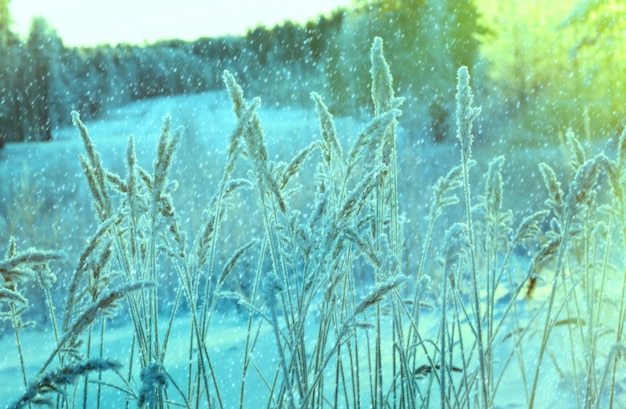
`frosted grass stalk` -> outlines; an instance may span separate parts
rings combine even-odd
[[[574,218],[584,209],[588,206],[595,197],[598,179],[601,168],[609,162],[603,154],[599,154],[583,163],[578,169],[569,187],[569,191],[564,200],[565,208],[561,224],[561,233],[558,245],[558,252],[554,274],[552,280],[553,284],[548,303],[546,314],[546,321],[544,325],[541,343],[530,393],[529,409],[533,409],[542,365],[552,330],[556,323],[556,318],[552,317],[556,296],[557,280],[563,273],[563,266],[566,262],[565,256],[569,243]],[[554,195],[555,178],[549,166],[544,164],[543,169],[544,178],[550,194]]]
[[[457,106],[457,131],[456,135],[460,142],[461,150],[461,162],[463,169],[463,180],[466,208],[466,217],[469,235],[471,265],[473,285],[474,311],[476,319],[476,340],[478,348],[480,371],[479,379],[483,402],[486,408],[492,407],[491,399],[488,370],[484,348],[482,329],[482,316],[479,295],[479,284],[476,257],[474,230],[472,219],[472,205],[469,178],[469,165],[472,154],[473,135],[472,130],[473,122],[480,112],[480,108],[472,107],[473,95],[469,82],[470,78],[467,67],[461,67],[457,72],[457,92],[456,96]]]
[[[333,118],[324,102],[319,94],[312,92],[311,97],[315,103],[316,109],[320,123],[320,128],[322,137],[325,143],[324,147],[325,159],[326,162],[329,167],[333,165],[342,164],[343,162],[343,151],[338,139],[335,124]]]
[[[392,78],[388,64],[385,59],[383,51],[383,40],[379,37],[375,37],[373,41],[370,53],[371,68],[370,71],[372,80],[371,84],[371,94],[374,105],[374,115],[378,116],[391,109],[394,99],[394,92],[392,84]]]
[[[137,160],[133,135],[131,135],[128,142],[126,160],[127,158],[127,199],[129,210],[129,220],[131,232],[130,249],[130,255],[133,262],[133,267],[132,271],[136,272],[140,271],[140,265],[138,243],[135,238],[139,238],[139,204],[138,179]]]
[[[292,330],[299,317],[293,302],[292,287],[289,283],[288,261],[283,254],[291,254],[281,240],[280,233],[284,228],[278,218],[287,216],[287,206],[278,183],[269,168],[267,152],[264,143],[264,133],[258,114],[253,113],[243,136],[257,183],[257,191],[270,252],[274,270],[285,285],[285,291],[281,292],[283,303],[284,317],[288,328]],[[229,72],[225,71],[223,77],[233,106],[233,110],[238,118],[249,108],[244,98],[243,91]]]
[[[344,320],[336,338],[335,342],[330,350],[326,352],[311,384],[306,395],[302,399],[302,407],[307,407],[307,403],[311,400],[311,394],[315,389],[314,387],[321,381],[324,369],[330,361],[341,344],[345,342],[345,339],[356,326],[358,316],[374,306],[378,306],[381,301],[392,292],[396,290],[407,281],[407,277],[399,274],[376,285],[359,303],[355,305],[351,315]]]
[[[315,103],[316,109],[320,124],[320,130],[323,141],[321,145],[326,168],[327,168],[328,176],[319,180],[317,188],[317,197],[313,212],[310,218],[309,228],[312,230],[327,212],[330,208],[332,203],[338,203],[340,193],[339,189],[343,187],[341,182],[345,180],[345,166],[342,147],[337,137],[337,133],[333,117],[319,95],[315,93],[310,94]],[[324,176],[323,169],[318,169],[319,174]]]
[[[448,282],[455,291],[457,286],[456,277],[461,269],[462,265],[462,257],[467,254],[471,247],[467,234],[467,229],[465,225],[458,223],[452,225],[445,235],[443,250],[443,263],[444,269],[442,303],[441,307],[440,338],[439,350],[440,356],[440,396],[442,408],[445,401],[449,404],[446,387],[446,383],[452,363],[451,361],[449,366],[446,362],[446,356],[449,352],[448,337],[449,337],[448,330],[447,309],[448,299]]]
[[[114,216],[113,212],[112,203],[106,189],[106,182],[110,179],[117,180],[116,186],[124,188],[119,178],[105,172],[100,159],[100,155],[96,152],[86,126],[82,122],[79,115],[76,111],[72,111],[73,124],[77,128],[85,146],[87,156],[80,155],[80,162],[85,174],[91,192],[94,199],[94,204],[98,218],[102,223]],[[147,311],[145,297],[142,292],[141,296],[134,297],[129,294],[127,299],[132,320],[142,356],[142,361],[145,365],[151,360],[146,354],[152,349],[151,343],[146,336],[145,320],[141,313]],[[111,226],[112,230],[111,236],[115,249],[116,258],[127,282],[133,282],[140,274],[131,265],[124,249],[127,247],[116,223]],[[139,175],[148,187],[154,187],[154,179],[139,167]],[[138,240],[138,237],[134,236],[130,240]],[[143,303],[139,304],[139,298]]]
[[[50,281],[53,277],[48,271],[48,263],[62,261],[66,258],[64,252],[43,251],[32,248],[18,253],[15,239],[11,237],[6,255],[0,262],[0,284],[1,288],[0,301],[8,302],[10,310],[10,318],[12,322],[24,386],[28,385],[28,379],[22,347],[20,332],[23,327],[22,314],[28,305],[28,300],[19,291],[19,284],[33,278],[38,280],[45,292],[51,317],[55,331],[55,335],[58,339],[58,333],[49,291]]]
[[[82,252],[77,266],[73,274],[68,290],[68,294],[65,303],[65,307],[63,316],[62,327],[64,331],[68,330],[72,314],[75,312],[75,307],[79,297],[79,287],[82,283],[88,260],[96,251],[99,245],[104,241],[104,237],[109,231],[115,223],[119,222],[119,218],[116,216],[108,219],[101,223],[93,237],[89,240],[87,245]],[[109,247],[108,244],[103,247]]]
[[[396,135],[397,116],[401,115],[401,111],[391,123],[384,135],[381,160],[383,164],[389,168],[389,172],[386,178],[381,178],[380,194],[383,207],[380,222],[386,218],[385,211],[387,206],[391,223],[389,229],[390,242],[393,253],[398,255],[400,245],[399,228],[399,214],[397,168]],[[404,100],[394,98],[393,81],[389,66],[384,56],[382,38],[376,37],[373,42],[370,52],[371,70],[370,68],[372,88],[371,92],[375,117],[389,111],[397,110]]]
[[[53,406],[52,399],[47,396],[50,394],[56,394],[66,386],[74,383],[78,377],[86,376],[91,372],[100,372],[110,370],[118,371],[122,366],[114,360],[91,359],[74,364],[65,366],[60,369],[50,371],[40,375],[32,382],[29,385],[25,393],[15,402],[7,407],[9,409],[20,409],[32,403]]]
[[[28,378],[25,366],[24,356],[22,346],[20,331],[22,324],[20,311],[23,311],[28,305],[28,301],[16,288],[16,283],[6,285],[16,280],[9,275],[7,269],[0,269],[2,277],[2,296],[1,300],[9,303],[10,309],[10,315],[14,332],[15,340],[18,352],[22,379],[24,387],[28,387]],[[6,255],[3,261],[14,257],[17,253],[15,237],[10,237],[9,244]],[[17,276],[21,279],[27,279],[27,273],[21,273]]]
[[[374,166],[380,162],[380,157],[384,144],[384,137],[390,126],[395,123],[397,117],[401,115],[401,111],[397,109],[393,109],[374,118],[366,125],[364,130],[360,133],[349,154],[345,179],[346,183],[359,162],[366,166]]]
[[[607,387],[609,375],[611,372],[612,378],[610,384],[612,387],[610,392],[609,405],[608,407],[613,407],[615,381],[615,373],[617,369],[617,361],[626,357],[626,347],[622,344],[618,343],[618,344],[613,345],[608,356],[596,397],[594,408],[598,408],[602,407],[601,402],[604,391]]]
[[[105,293],[92,303],[79,315],[75,319],[58,343],[55,349],[50,355],[47,360],[40,369],[39,374],[43,373],[58,353],[68,344],[74,341],[89,325],[93,323],[98,316],[103,314],[110,313],[115,310],[117,306],[116,302],[130,293],[136,291],[141,291],[147,288],[156,286],[156,283],[142,282],[127,284]]]
[[[285,349],[282,344],[280,330],[277,318],[276,307],[276,299],[279,293],[283,291],[284,287],[279,278],[272,270],[263,277],[262,286],[262,298],[269,309],[271,314],[271,324],[277,346],[280,366],[283,373],[283,380],[286,386],[288,405],[290,409],[295,409],[297,403],[294,394],[294,388],[292,384],[292,376],[288,368],[285,353]],[[297,382],[299,388],[301,398],[303,393],[301,382]],[[292,348],[292,354],[296,353]]]
[[[78,112],[71,111],[73,125],[78,129],[88,157],[81,155],[80,160],[88,181],[90,189],[95,199],[96,211],[101,222],[112,216],[113,207],[106,188],[106,183],[105,171],[102,165],[99,153],[95,149],[87,128],[81,120]]]
[[[170,117],[166,116],[163,120],[162,128],[157,151],[157,156],[153,164],[152,191],[148,248],[142,264],[145,271],[141,279],[158,282],[157,265],[157,237],[160,232],[158,220],[162,215],[162,209],[167,201],[165,191],[174,155],[180,144],[184,128],[179,126],[172,135],[170,131],[171,123]],[[156,289],[147,289],[148,297],[145,301],[145,292],[140,293],[143,303],[143,309],[145,314],[142,325],[147,332],[147,344],[146,358],[142,361],[143,367],[160,354],[158,318],[159,314],[158,295]],[[132,236],[131,240],[138,240],[139,236]],[[137,260],[134,265],[139,265]],[[134,169],[128,169],[131,173]]]
[[[416,281],[418,285],[423,281],[428,251],[432,238],[435,222],[442,214],[445,207],[457,204],[460,199],[452,192],[463,185],[463,168],[461,164],[451,169],[444,177],[440,177],[435,184],[431,188],[432,193],[430,201],[429,211],[426,217],[428,224],[416,275]],[[419,321],[419,304],[423,291],[416,290],[413,301],[414,310],[413,319],[417,325]],[[473,166],[474,162],[472,160],[469,166]]]
[[[485,191],[478,206],[480,218],[477,228],[481,228],[483,236],[486,262],[486,310],[485,314],[487,329],[485,352],[487,363],[493,360],[490,342],[494,337],[494,326],[496,302],[495,293],[502,273],[498,273],[498,252],[505,254],[502,268],[504,269],[512,248],[509,240],[513,215],[511,211],[506,211],[502,209],[503,194],[502,169],[504,162],[504,156],[497,156],[489,162],[488,170],[485,176]],[[490,370],[490,385],[493,385],[493,375]]]
[[[626,127],[619,136],[618,143],[618,150],[617,158],[612,162],[607,162],[606,166],[609,177],[609,183],[613,191],[614,197],[614,201],[617,205],[617,211],[621,225],[622,246],[626,249],[626,198],[623,191],[624,169],[626,166]],[[624,269],[624,274],[622,278],[622,285],[620,293],[620,301],[618,311],[618,321],[616,335],[616,342],[622,341],[626,320],[626,269]],[[610,386],[614,386],[616,382],[617,365],[612,365]],[[615,388],[610,388],[609,404],[612,405],[614,400]]]
[[[45,298],[49,316],[53,329],[54,336],[55,342],[59,343],[59,333],[56,316],[54,312],[54,305],[52,297],[51,291],[50,291],[56,279],[55,275],[51,273],[46,263],[36,270],[36,278],[39,285],[42,290],[43,290]]]

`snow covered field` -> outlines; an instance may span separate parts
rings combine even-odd
[[[106,168],[124,175],[127,136],[134,133],[139,163],[146,169],[151,169],[162,117],[169,112],[174,126],[181,124],[187,128],[171,176],[179,181],[177,205],[188,219],[198,216],[221,175],[228,139],[235,122],[226,93],[221,92],[174,98],[163,98],[135,103],[113,112],[107,118],[86,123]],[[88,191],[77,157],[84,149],[74,127],[57,130],[52,143],[8,144],[0,154],[0,192],[3,198],[0,216],[0,238],[4,248],[10,235],[24,233],[15,223],[26,220],[27,208],[16,209],[15,205],[40,203],[29,227],[34,232],[72,254],[77,254],[97,224],[73,226],[71,233],[62,233],[62,229],[87,219],[93,213]],[[609,306],[601,317],[608,327],[586,328],[584,311],[569,310],[571,305],[591,308],[582,301],[571,304],[557,297],[556,304],[565,310],[551,332],[535,397],[535,408],[573,409],[585,399],[581,395],[589,380],[584,372],[593,361],[594,383],[602,377],[616,341],[614,324],[618,316],[621,283],[618,273],[606,282],[605,291],[596,298]],[[497,389],[494,400],[496,408],[523,408],[528,406],[530,385],[542,341],[546,307],[551,289],[549,272],[541,279],[532,298],[519,297],[511,302],[511,294],[527,261],[522,255],[510,273],[514,283],[498,286],[493,317],[507,316],[491,344],[494,373]],[[407,249],[409,258],[417,258],[421,250],[418,238],[408,236],[423,228],[426,188],[419,185],[434,182],[459,161],[453,144],[431,147],[399,140],[400,193],[407,218],[407,242],[417,247]],[[240,404],[241,373],[248,335],[248,318],[244,309],[225,314],[221,311],[213,318],[206,341],[225,408],[235,408]],[[270,159],[285,160],[319,137],[319,122],[314,110],[283,110],[262,108],[259,112],[265,132]],[[269,401],[269,385],[278,374],[279,358],[271,324],[256,317],[251,322],[258,331],[258,342],[251,354],[254,369],[248,371],[242,408],[257,408]],[[13,401],[23,389],[14,338],[10,327],[5,326],[0,341],[0,406]],[[182,379],[180,387],[186,390],[190,318],[184,311],[178,313],[172,329],[165,365],[173,379]],[[27,373],[32,377],[54,348],[50,329],[43,331],[41,323],[23,331],[22,337]],[[105,355],[122,359],[130,355],[133,326],[117,324],[107,329]],[[419,323],[422,338],[433,341],[428,348],[437,347],[442,303],[435,301],[435,309],[423,308]],[[626,367],[623,360],[617,362],[614,407],[626,407]],[[347,118],[336,118],[339,136],[349,136],[344,145],[348,147],[362,128],[360,120]],[[371,349],[364,346],[374,338],[373,329],[356,329],[362,348],[357,354],[364,363],[371,359]],[[105,407],[122,407],[126,398],[122,391],[104,386]],[[564,154],[558,150],[547,149],[533,153],[533,166],[541,159],[554,162]],[[393,366],[393,338],[383,339],[383,369]],[[314,341],[320,324],[312,311],[305,327],[306,339]],[[362,404],[367,408],[371,372],[364,371],[358,375],[362,382]],[[472,339],[472,324],[460,318],[457,330],[467,339]],[[433,380],[432,372],[417,382],[419,396]],[[590,331],[601,331],[593,350],[587,350]],[[540,182],[517,181],[515,173],[504,180],[507,191],[511,185]],[[460,384],[464,376],[477,377],[476,366],[469,373],[452,375],[452,379]],[[65,284],[61,281],[55,295],[59,304],[63,302]],[[427,407],[440,407],[439,394],[433,392]],[[528,161],[528,151],[512,158],[513,165]],[[102,381],[120,386],[120,379],[107,373]],[[476,158],[494,153],[487,147],[478,147]],[[331,393],[335,387],[332,372],[324,387]],[[172,400],[180,402],[175,388],[170,385],[167,391]],[[414,363],[416,368],[429,362],[418,355]],[[506,198],[507,203],[519,203],[519,193]],[[246,235],[248,226],[243,225],[240,232],[230,232],[233,236]],[[390,322],[382,322],[385,334],[392,333]],[[385,395],[390,391],[391,383],[387,377],[383,387]],[[572,279],[572,286],[586,286],[584,280]],[[416,168],[416,161],[421,169],[406,177],[403,172]],[[365,294],[370,288],[368,283],[357,284]],[[162,327],[168,326],[166,314],[160,321]],[[478,163],[479,177],[487,166]],[[203,163],[198,161],[199,151],[207,158]],[[408,151],[421,156],[413,162]],[[33,195],[28,201],[20,195]],[[431,296],[437,301],[440,291]],[[477,363],[475,355],[468,362]],[[23,189],[27,180],[30,188]]]
[[[222,390],[222,397],[225,409],[239,407],[240,386],[242,369],[242,354],[245,350],[247,323],[245,315],[232,314],[214,320],[207,342]],[[537,391],[537,408],[568,409],[576,407],[575,392],[583,387],[585,380],[580,377],[577,382],[568,364],[572,361],[572,351],[568,342],[567,328],[559,328],[553,336],[550,348],[550,360],[544,363],[543,380]],[[499,339],[494,345],[494,360],[496,369],[512,358],[514,362],[506,370],[499,382],[495,408],[527,408],[527,398],[521,377],[521,364],[529,377],[532,372],[539,345],[539,324],[528,331],[532,334],[520,348],[520,356],[512,355],[514,340],[511,336],[505,340]],[[267,402],[269,393],[264,382],[273,376],[278,358],[270,326],[265,322],[261,327],[258,343],[252,355],[255,365],[255,371],[251,371],[247,377],[243,408],[258,408],[260,402]],[[3,405],[13,401],[23,390],[15,342],[10,333],[5,333],[0,342],[2,357],[0,364],[0,393]],[[185,353],[189,337],[189,318],[178,317],[174,326],[170,342],[172,346],[167,356],[168,369],[175,379],[186,379],[187,362],[188,358]],[[28,329],[22,335],[24,353],[27,358],[27,371],[32,374],[36,373],[53,348],[50,342],[50,333],[43,333],[36,329]],[[107,329],[106,356],[130,356],[130,342],[133,329],[130,325]],[[421,318],[421,326],[424,330],[423,337],[435,337],[440,319],[439,312],[425,311]],[[123,407],[127,399],[126,394],[113,388],[103,387],[104,407],[111,408]],[[520,317],[522,326],[534,310],[542,305],[541,301],[519,300],[518,306],[522,311]],[[618,408],[626,405],[626,370],[622,367],[619,373],[620,380],[616,392]],[[609,341],[599,346],[598,364],[605,363],[610,352]],[[118,386],[123,385],[118,376],[107,373],[103,377],[103,381]],[[388,339],[384,348],[385,365],[391,366],[389,355],[392,347]],[[581,361],[586,352],[578,346],[573,352]],[[428,376],[418,382],[424,389],[430,380]],[[313,320],[307,330],[314,334],[316,324]],[[433,398],[429,407],[440,407],[438,400]],[[367,381],[370,373],[360,373],[363,382]],[[360,357],[367,360],[367,351],[364,347]],[[170,387],[170,396],[176,400],[176,392]],[[124,375],[128,369],[126,365],[120,372]],[[264,374],[265,380],[258,375],[257,370]],[[455,377],[458,383],[461,377],[456,373]],[[259,320],[254,320],[255,326],[259,324]],[[422,357],[421,365],[427,363]],[[365,403],[369,396],[363,396]],[[364,330],[362,339],[366,341]]]

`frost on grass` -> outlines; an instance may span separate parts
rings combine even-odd
[[[456,135],[461,144],[462,156],[464,161],[471,159],[471,152],[473,141],[473,137],[472,130],[473,122],[480,112],[480,108],[473,107],[473,93],[470,86],[470,77],[467,67],[460,67],[457,73],[457,92],[456,96],[457,108],[457,131]]]
[[[223,407],[378,407],[493,407],[506,400],[501,386],[524,375],[518,404],[532,407],[549,373],[544,367],[560,347],[581,343],[591,351],[600,344],[612,347],[609,360],[588,356],[586,362],[559,360],[586,391],[572,392],[573,406],[589,407],[611,401],[620,382],[626,301],[614,303],[616,321],[604,324],[602,289],[609,287],[609,247],[622,240],[626,214],[622,189],[626,149],[626,131],[621,135],[616,159],[599,154],[590,159],[572,132],[567,133],[572,180],[563,183],[551,167],[542,163],[539,168],[548,195],[543,209],[532,210],[515,225],[515,215],[505,208],[506,182],[504,157],[491,159],[480,189],[471,186],[473,122],[480,110],[474,106],[467,67],[457,72],[457,134],[461,147],[461,162],[439,178],[431,190],[419,186],[428,213],[412,219],[426,222],[419,250],[406,248],[401,213],[415,204],[400,202],[398,167],[396,163],[396,130],[402,99],[396,97],[381,38],[375,38],[370,49],[372,116],[345,151],[332,114],[318,93],[310,94],[319,119],[319,138],[283,161],[275,161],[265,146],[265,133],[259,117],[260,98],[245,99],[243,89],[228,70],[222,76],[236,116],[220,176],[213,190],[195,226],[177,213],[176,182],[170,178],[173,159],[184,133],[165,118],[151,172],[137,162],[135,138],[129,137],[124,161],[128,172],[122,176],[107,170],[77,112],[71,115],[86,149],[80,158],[99,225],[89,238],[66,285],[68,290],[59,327],[53,307],[49,312],[54,328],[54,348],[37,375],[30,378],[20,345],[21,315],[28,303],[23,283],[32,279],[50,291],[53,275],[47,266],[63,259],[61,253],[32,250],[18,252],[13,241],[0,265],[2,318],[12,320],[19,351],[25,394],[10,407],[39,403],[78,405],[81,398],[97,400],[112,388],[140,406]],[[221,368],[210,344],[217,335],[214,319],[221,308],[240,308],[245,342],[227,353],[239,353],[239,367]],[[123,307],[130,321],[130,355],[118,357],[125,367],[101,355],[111,345],[106,319]],[[543,269],[555,268],[549,303],[531,317],[518,296],[526,285],[529,299]],[[512,264],[516,246],[527,248],[529,268],[519,274]],[[596,212],[606,178],[611,187],[611,212]],[[540,350],[538,367],[530,373],[521,348]],[[260,230],[236,224],[245,211],[259,219]],[[94,374],[115,370],[119,384],[105,384]],[[457,206],[459,219],[441,227],[444,212]],[[614,324],[610,334],[586,330]],[[256,191],[256,200],[246,200],[243,187]],[[182,362],[170,361],[172,348],[184,356]],[[586,311],[585,320],[562,312]],[[497,299],[505,282],[509,298]],[[94,406],[104,407],[107,401],[101,398]],[[463,191],[465,210],[457,195]],[[571,286],[571,277],[584,284]],[[406,258],[419,252],[416,262]]]
[[[75,383],[79,377],[84,377],[93,372],[101,372],[109,370],[117,371],[123,366],[116,361],[103,359],[90,359],[79,363],[65,366],[59,369],[52,370],[37,377],[30,383],[25,393],[16,401],[7,407],[10,409],[20,409],[32,404],[37,405],[54,406],[55,396],[58,394],[65,395],[64,388]]]

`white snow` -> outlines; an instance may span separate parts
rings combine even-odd
[[[180,124],[188,128],[178,161],[180,165],[198,149],[203,149],[214,162],[222,160],[228,137],[235,121],[225,92],[212,92],[193,96],[161,98],[134,103],[114,111],[105,119],[85,122],[106,166],[123,174],[126,142],[129,134],[134,134],[140,163],[150,170],[163,115],[170,113],[174,127]],[[24,174],[34,176],[43,197],[53,197],[60,203],[87,198],[87,194],[76,156],[83,150],[75,128],[56,129],[52,143],[8,144],[1,153],[0,174],[4,182],[0,192],[11,202],[13,195],[20,193],[10,187],[20,184]],[[247,318],[241,313],[214,318],[206,340],[222,391],[225,408],[235,408],[239,401],[240,378],[247,331]],[[577,385],[570,364],[586,354],[575,345],[571,350],[566,326],[554,328],[542,374],[537,397],[537,407],[555,409],[576,407],[575,394],[586,380],[579,374]],[[305,146],[318,136],[317,118],[313,110],[283,110],[262,108],[260,112],[270,154],[288,159],[287,154]],[[521,357],[529,383],[532,378],[544,320],[541,313],[528,330],[528,335],[520,345],[520,355],[514,355],[499,385],[497,397],[497,408],[524,408],[528,399],[521,379],[520,364],[517,358]],[[21,394],[22,384],[14,337],[9,326],[0,339],[0,404],[11,401]],[[189,337],[189,317],[179,317],[174,326],[165,365],[175,378],[186,379],[188,357],[185,353]],[[22,331],[22,339],[27,371],[32,377],[53,348],[51,332],[43,332],[38,326]],[[276,347],[270,326],[265,322],[261,327],[259,342],[253,354],[254,362],[268,380],[273,378],[277,365]],[[129,352],[132,326],[109,327],[106,346],[107,355],[123,359]],[[255,370],[251,369],[246,380],[245,408],[255,408],[267,401],[268,391]],[[514,328],[507,328],[494,343],[494,367],[498,368],[505,363],[515,348],[514,337],[502,338]],[[424,329],[424,336],[435,340],[441,314],[436,311],[425,311],[421,316],[420,328]],[[524,328],[535,309],[541,307],[545,296],[532,300],[521,299],[516,302],[520,312],[520,327]],[[345,118],[336,118],[339,135],[354,137],[361,128],[361,121]],[[122,407],[125,399],[122,392],[104,386],[105,407]],[[621,389],[616,391],[619,407],[626,407],[626,371],[623,364],[618,371]],[[612,344],[609,335],[599,348],[598,365],[603,369]],[[455,152],[450,159],[442,158],[437,167],[443,175],[458,158]],[[8,239],[3,232],[9,221],[0,219],[0,237],[4,246]],[[108,374],[103,378],[107,382],[119,384],[117,377]],[[307,331],[315,334],[316,322],[312,317]],[[384,355],[388,361],[392,347],[388,339]],[[168,390],[172,399],[177,400],[177,392],[171,386]],[[432,401],[430,407],[437,407],[437,401]],[[87,237],[74,238],[79,243]]]

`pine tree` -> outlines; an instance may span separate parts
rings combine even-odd
[[[19,42],[17,37],[10,29],[12,22],[9,8],[10,0],[0,0],[0,147],[5,142],[18,140],[18,134],[14,120],[16,113],[15,109],[16,105],[15,84],[18,78],[18,59],[17,55]]]
[[[46,141],[51,139],[52,123],[49,110],[51,101],[52,86],[55,79],[55,69],[62,45],[61,41],[54,30],[50,27],[47,21],[40,17],[35,17],[32,22],[29,37],[22,50],[21,57],[21,81],[18,85],[19,120],[21,127],[22,140],[29,141],[29,140]]]

